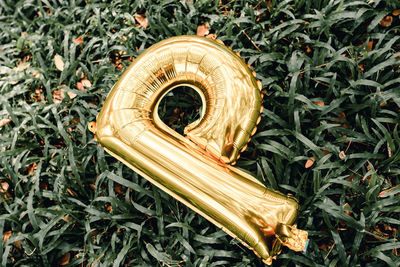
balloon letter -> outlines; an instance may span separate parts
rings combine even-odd
[[[296,228],[295,224],[299,205],[295,199],[267,188],[255,178],[232,166],[255,132],[262,106],[260,93],[261,85],[241,58],[220,42],[196,36],[181,36],[164,40],[152,46],[140,55],[125,72],[110,92],[103,107],[97,117],[97,122],[89,124],[89,129],[94,132],[99,143],[113,156],[142,176],[207,219],[252,250],[269,265],[279,252],[282,244],[297,251],[303,250],[307,240],[307,233]],[[200,119],[188,125],[185,129],[185,137],[177,133],[161,121],[158,114],[158,106],[162,98],[171,90],[180,86],[189,86],[198,92],[201,97],[203,107]]]

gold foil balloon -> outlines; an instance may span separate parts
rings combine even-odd
[[[152,46],[140,55],[124,73],[109,94],[96,122],[89,125],[90,130],[95,133],[98,142],[112,155],[157,186],[207,219],[252,250],[269,265],[279,252],[282,244],[297,251],[303,250],[307,240],[307,232],[296,229],[295,223],[299,206],[296,200],[279,192],[270,190],[253,177],[231,166],[246,147],[250,138],[255,132],[262,106],[260,92],[261,86],[243,60],[220,42],[196,36],[180,36],[164,40]],[[185,127],[186,138],[173,130],[161,121],[157,112],[160,101],[168,92],[179,86],[189,86],[198,92],[201,97],[203,106],[201,118]]]

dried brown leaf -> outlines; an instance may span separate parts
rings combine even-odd
[[[372,40],[368,42],[366,46],[366,50],[369,52],[372,51],[374,42],[373,40]],[[363,71],[365,70],[363,69],[362,69]]]
[[[272,9],[271,8],[272,1],[271,0],[267,0],[266,3],[268,10]]]
[[[73,39],[73,43],[78,45],[79,44],[83,44],[84,42],[83,38],[84,37],[81,36],[77,37],[74,41]]]
[[[85,77],[85,75],[83,71],[80,70],[82,69],[77,69],[76,72],[76,76],[80,79],[84,79]],[[80,71],[80,76],[79,74]]]
[[[38,102],[42,102],[42,95],[41,95],[43,91],[42,89],[38,88],[36,90],[35,88],[35,93],[31,95],[34,100]]]
[[[64,90],[62,89],[57,90],[53,91],[52,95],[53,99],[54,102],[57,103],[61,103],[65,97]]]
[[[61,71],[63,71],[64,67],[64,63],[62,57],[60,55],[56,54],[54,57],[54,61],[57,69]]]
[[[20,72],[21,72],[26,69],[30,66],[30,63],[26,62],[19,62],[21,63],[17,65],[19,66],[13,68],[13,70]]]
[[[39,184],[39,188],[42,190],[48,190],[48,184],[43,181],[40,181]]]
[[[145,29],[148,28],[149,24],[148,26],[148,21],[145,14],[141,14],[135,13],[134,16],[135,19],[139,25],[139,27],[141,27]]]
[[[22,249],[22,246],[20,241],[18,240],[14,242],[14,244],[17,248]],[[22,232],[18,232],[19,237],[21,234],[22,236]]]
[[[393,17],[389,15],[387,16],[385,16],[379,23],[380,25],[384,27],[388,27],[391,26],[391,25],[393,21]]]
[[[91,82],[87,79],[82,79],[84,80],[81,80],[82,85],[85,87],[91,87],[92,86]]]
[[[349,211],[344,211],[344,213],[350,216],[351,212]],[[347,203],[346,202],[344,206],[347,207],[351,208],[349,204]]]
[[[375,230],[371,231],[377,236],[374,236],[377,240],[381,240],[389,238],[389,234],[386,234],[388,233],[382,231],[379,226],[380,225],[376,225],[375,228]]]
[[[30,166],[28,166],[28,175],[30,175],[35,171],[37,167],[37,163],[35,162]]]
[[[106,208],[109,213],[112,214],[113,210],[112,206],[108,204],[106,204]]]
[[[4,118],[6,119],[1,119],[0,122],[0,128],[10,123],[11,121],[12,123],[12,119],[8,118]]]
[[[76,97],[78,95],[70,91],[67,92],[67,93],[71,100],[72,99]]]
[[[114,183],[114,189],[117,194],[124,194],[125,192],[124,188],[121,184],[117,183]]]
[[[382,192],[379,193],[378,197],[382,197],[387,193],[388,193],[393,190],[399,187],[400,185],[396,185],[396,186],[390,188],[382,191]]]
[[[19,62],[17,66],[12,69],[15,71],[22,72],[30,66],[30,63],[28,61],[33,57],[29,54],[25,56],[19,61]],[[8,81],[9,84],[14,85],[18,83],[19,82],[18,80]]]
[[[312,51],[309,45],[306,45],[306,52],[307,54],[311,52]]]
[[[309,160],[306,161],[305,168],[309,168],[314,164],[315,160],[315,158],[314,157],[310,157]]]
[[[325,243],[323,243],[318,246],[319,249],[324,251],[328,251],[328,245]]]
[[[389,143],[387,143],[387,147],[388,155],[389,158],[392,157],[392,151],[390,147]]]
[[[60,258],[59,257],[58,264],[59,265],[63,266],[68,264],[70,262],[70,258],[71,258],[70,252],[68,252],[65,254]]]
[[[203,25],[199,25],[197,29],[196,35],[201,36],[205,36],[209,34],[209,32],[210,26],[208,22],[207,22]]]
[[[396,9],[398,10],[394,10],[392,13],[392,15],[396,16],[400,15],[400,9]]]
[[[70,218],[70,215],[66,215],[62,217],[62,220],[66,221],[64,222],[69,222]]]
[[[39,78],[40,76],[41,75],[37,72],[32,72],[32,74],[31,72],[32,76],[36,77],[34,78]]]
[[[3,236],[3,241],[6,242],[9,240],[12,234],[12,231],[8,231],[4,233]]]
[[[81,82],[77,82],[77,86],[78,90],[83,91],[84,90],[84,86]]]
[[[77,194],[73,191],[71,189],[67,188],[66,190],[70,195],[74,197],[75,196],[77,196]]]
[[[6,193],[9,187],[9,184],[7,182],[3,181],[0,185],[1,185],[0,188],[0,193],[4,193],[2,194]]]
[[[18,249],[22,249],[22,246],[20,241],[18,240],[14,242],[14,244]]]

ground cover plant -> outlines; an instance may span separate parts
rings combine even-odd
[[[264,109],[258,131],[236,165],[254,175],[267,186],[298,198],[301,206],[298,227],[308,231],[310,241],[306,253],[297,253],[284,248],[273,266],[399,266],[400,182],[400,138],[399,134],[400,110],[400,1],[340,1],[336,0],[236,1],[205,0],[157,1],[94,1],[0,0],[0,238],[0,265],[8,266],[264,266],[254,254],[201,217],[153,186],[106,153],[96,142],[86,125],[94,120],[108,92],[130,62],[149,46],[168,37],[186,34],[197,34],[220,39],[237,51],[253,68],[262,82],[264,94]],[[169,125],[179,131],[198,115],[201,100],[192,91],[185,89],[167,96],[159,111]]]

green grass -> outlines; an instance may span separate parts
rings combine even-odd
[[[400,186],[400,115],[400,17],[393,14],[391,26],[381,25],[382,19],[400,7],[398,0],[344,1],[327,0],[247,1],[143,1],[61,1],[24,1],[0,0],[0,118],[13,120],[0,127],[0,237],[8,241],[0,243],[0,266],[53,266],[66,263],[72,266],[263,266],[262,262],[251,252],[201,217],[153,186],[106,153],[96,142],[86,125],[95,119],[108,92],[131,60],[152,44],[174,35],[195,34],[198,26],[208,22],[213,33],[240,54],[253,66],[267,93],[259,130],[238,162],[239,167],[253,174],[267,186],[296,196],[302,204],[297,226],[309,232],[310,243],[306,253],[297,253],[284,248],[273,266],[399,266]],[[198,108],[190,108],[189,101],[198,101],[192,93],[177,93],[181,101],[168,97],[160,109],[168,121],[172,107],[181,105],[178,118],[172,123],[177,130],[197,115]],[[146,30],[136,26],[134,13],[146,13],[149,26]],[[57,70],[54,60],[56,54],[60,55],[64,63],[63,71]],[[77,90],[82,76],[92,83],[83,90]],[[62,102],[52,100],[62,89],[65,96]],[[311,167],[305,168],[306,161],[312,156],[316,160]],[[84,42],[72,42],[81,35]]]

